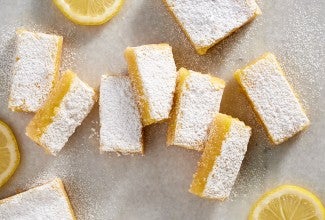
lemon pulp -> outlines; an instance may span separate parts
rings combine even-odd
[[[308,220],[325,220],[325,211],[324,207],[319,199],[313,194],[305,189],[297,186],[289,185],[285,185],[279,187],[264,194],[257,202],[253,207],[250,213],[249,218],[251,220]]]
[[[0,122],[0,187],[5,184],[14,173],[19,164],[20,160],[20,156],[18,146],[15,137],[13,133],[8,125],[1,121]]]
[[[54,3],[65,16],[72,21],[78,24],[83,25],[99,25],[105,23],[118,13],[124,2],[124,0],[53,0]]]

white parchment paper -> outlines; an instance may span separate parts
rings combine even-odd
[[[55,7],[50,0],[0,0],[0,119],[6,121],[13,129],[17,137],[21,153],[21,163],[16,173],[7,184],[0,188],[1,199],[46,182],[56,177],[62,177],[78,219],[245,219],[253,202],[266,190],[287,183],[303,186],[317,193],[321,199],[325,200],[325,101],[324,97],[325,75],[324,44],[325,4],[323,0],[258,0],[263,14],[254,21],[241,29],[214,47],[204,56],[197,55],[181,30],[164,6],[161,0],[127,0],[120,13],[107,24],[97,27],[88,27],[78,26],[67,20]],[[187,191],[201,153],[173,147],[166,149],[166,123],[145,127],[145,156],[118,156],[114,154],[99,154],[98,131],[98,104],[56,158],[48,154],[25,136],[25,128],[33,114],[14,113],[6,109],[12,71],[12,59],[14,59],[15,29],[23,27],[32,30],[64,35],[64,46],[61,70],[71,69],[92,86],[99,87],[100,75],[108,73],[126,73],[126,64],[123,57],[124,49],[128,46],[165,42],[172,45],[177,66],[213,74],[227,80],[227,85],[221,107],[221,112],[240,118],[253,128],[253,135],[240,173],[230,198],[224,202],[220,202],[200,199]],[[288,79],[305,107],[312,124],[307,130],[283,144],[272,149],[248,102],[232,77],[234,71],[267,51],[274,53],[282,64]]]

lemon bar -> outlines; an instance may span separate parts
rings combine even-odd
[[[271,140],[275,144],[279,144],[283,142],[305,128],[310,123],[304,111],[295,95],[274,55],[270,53],[266,53],[256,61],[241,70],[237,70],[234,76],[243,89],[251,103],[256,113],[261,120]]]
[[[174,145],[184,147],[188,149],[199,150],[203,150],[204,144],[207,137],[208,128],[213,119],[218,112],[225,85],[225,81],[207,74],[203,74],[183,68],[180,68],[177,83],[174,107],[169,122],[167,137],[167,145]]]
[[[168,44],[154,44],[152,45],[145,45],[137,47],[128,47],[125,52],[125,56],[128,63],[129,75],[134,89],[136,93],[136,97],[139,107],[141,116],[144,126],[152,124],[169,118],[169,114],[172,107],[173,99],[176,83],[177,73],[175,63],[173,58],[172,49]]]
[[[205,54],[208,49],[248,22],[254,19],[261,12],[255,1],[255,0],[184,0],[164,0],[168,9],[176,19],[187,36],[195,48],[198,54]]]
[[[36,114],[26,128],[26,135],[38,144],[46,149],[49,153],[56,155],[64,146],[67,141],[91,110],[96,100],[96,94],[94,90],[78,78],[77,75],[70,71],[66,71],[63,75],[55,87],[47,100],[41,109]]]
[[[238,174],[247,149],[248,142],[251,135],[251,128],[247,126],[242,122],[230,116],[219,113],[215,118],[212,124],[211,124],[207,142],[200,160],[198,164],[198,168],[196,173],[193,177],[193,180],[189,191],[194,194],[206,198],[224,200],[229,196]]]
[[[142,126],[140,115],[132,89],[131,82],[128,76],[107,75],[103,75],[101,80],[99,106],[100,105],[100,151],[118,152],[123,154],[136,153],[143,153]]]
[[[0,219],[22,219],[26,220],[43,219],[51,220],[60,219],[68,219],[72,220],[76,219],[71,205],[63,184],[59,178],[57,178],[52,181],[46,184],[42,185],[21,193],[5,199],[0,200]]]
[[[14,70],[8,106],[12,111],[16,111],[35,112],[43,105],[59,76],[59,70],[63,39],[62,36],[40,33],[36,33],[23,30],[17,30],[17,45],[16,58],[14,64]]]

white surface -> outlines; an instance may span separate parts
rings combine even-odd
[[[101,77],[100,94],[99,102],[100,108],[100,151],[109,151],[125,153],[125,154],[139,152],[140,154],[143,150],[142,125],[140,115],[133,92],[130,80],[128,76],[114,76],[104,75]]]
[[[0,118],[10,124],[17,137],[21,153],[21,163],[12,179],[0,189],[0,199],[15,194],[17,190],[25,190],[37,184],[46,182],[57,176],[62,178],[73,206],[79,219],[183,219],[245,219],[251,205],[264,191],[284,183],[296,184],[311,189],[325,202],[325,159],[325,121],[325,91],[321,89],[325,86],[324,33],[325,13],[323,0],[265,0],[257,2],[264,13],[248,25],[213,48],[204,56],[197,55],[185,36],[160,0],[128,0],[120,13],[107,24],[99,27],[80,27],[69,22],[52,4],[50,0],[0,0],[2,20],[0,27]],[[229,200],[222,202],[201,199],[189,193],[188,190],[200,153],[179,148],[166,148],[166,124],[153,125],[144,129],[146,156],[118,157],[114,154],[99,154],[98,127],[98,107],[96,107],[77,130],[57,157],[46,154],[24,135],[25,127],[32,115],[12,112],[7,109],[7,102],[10,83],[15,29],[22,26],[33,30],[54,32],[64,36],[62,69],[70,68],[76,71],[82,79],[94,86],[99,85],[101,75],[109,72],[116,73],[126,73],[126,65],[123,54],[126,47],[153,43],[168,42],[172,46],[177,67],[182,66],[202,72],[210,72],[228,81],[220,111],[238,117],[253,129],[253,134],[238,178]],[[274,52],[287,74],[287,78],[306,108],[312,124],[307,130],[277,148],[271,149],[263,129],[258,123],[250,106],[232,76],[235,70],[242,67],[251,60],[260,56],[267,51]]]
[[[20,194],[14,196],[4,201],[0,201],[0,219],[20,220],[24,219],[25,220],[53,220],[57,219],[68,220],[73,220],[73,215],[70,210],[69,202],[66,197],[65,192],[63,188],[61,188],[61,179],[56,179],[48,183],[35,188],[31,189]]]

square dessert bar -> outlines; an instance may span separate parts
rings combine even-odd
[[[76,128],[81,124],[92,108],[96,100],[96,94],[94,90],[85,83],[80,80],[77,75],[70,71],[66,71],[63,75],[40,110],[36,113],[34,117],[28,125],[26,129],[26,135],[38,144],[46,149],[51,154],[55,155],[62,149],[69,138],[75,131]]]
[[[254,19],[257,15],[261,13],[259,8],[254,0],[164,0],[168,8],[176,19],[199,54],[205,54],[208,49],[248,22]]]
[[[176,83],[177,73],[175,63],[173,58],[172,49],[168,44],[154,44],[152,45],[145,45],[137,47],[130,47],[126,49],[125,56],[128,64],[129,74],[134,90],[135,90],[137,102],[139,107],[142,120],[144,126],[168,119],[172,107],[173,99]]]
[[[123,154],[136,153],[143,153],[142,126],[140,115],[133,92],[130,80],[128,76],[107,75],[103,75],[101,80],[99,104],[100,112],[100,151],[119,152]]]
[[[43,219],[52,220],[61,219],[74,220],[76,219],[69,200],[61,180],[58,178],[48,183],[21,193],[5,199],[0,200],[0,219],[22,219],[26,220]]]
[[[229,196],[238,174],[247,149],[247,147],[251,134],[251,128],[247,126],[242,122],[227,115],[222,114],[218,114],[211,125],[210,128],[208,139],[205,146],[204,151],[199,162],[197,171],[193,178],[193,180],[189,191],[194,194],[206,198],[224,200]]]
[[[258,115],[267,131],[271,141],[275,144],[279,144],[283,142],[305,128],[310,123],[304,111],[295,95],[274,55],[270,53],[266,53],[256,61],[241,70],[237,70],[235,74],[236,79],[243,89],[251,103],[257,115]]]
[[[167,136],[167,145],[174,145],[184,147],[188,149],[199,150],[203,150],[205,140],[207,139],[208,128],[216,114],[218,113],[225,85],[225,81],[207,74],[203,74],[183,68],[180,68],[179,72],[175,97],[175,101],[168,127]]]
[[[59,70],[63,38],[60,36],[48,34],[31,32],[23,30],[17,30],[17,44],[16,55],[14,65],[14,70],[8,106],[12,111],[36,112],[44,103],[59,77]]]

